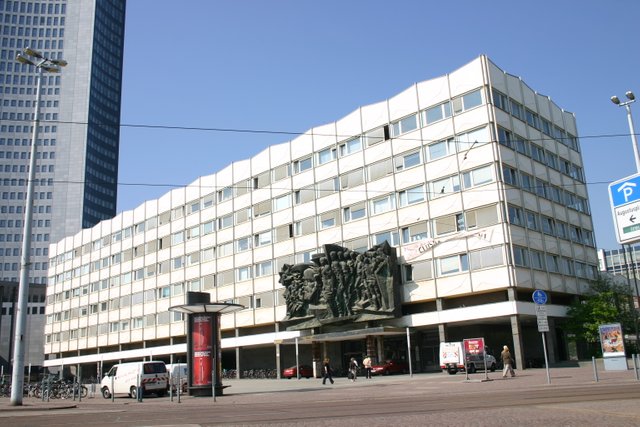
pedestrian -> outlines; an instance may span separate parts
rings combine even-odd
[[[503,378],[506,378],[508,371],[511,375],[511,377],[515,377],[515,373],[512,366],[513,362],[513,360],[510,352],[508,346],[504,345],[503,347],[503,351],[501,353],[501,358],[503,362],[504,367],[503,370]]]
[[[371,379],[371,375],[372,363],[371,357],[368,355],[367,354],[365,358],[363,361],[363,365],[365,369],[365,376],[367,379]]]
[[[357,378],[357,374],[358,364],[355,358],[351,357],[349,364],[349,372],[348,376],[351,380],[353,383]]]
[[[330,360],[329,358],[325,358],[323,362],[323,385],[325,385],[327,378],[333,385],[334,381],[332,377],[332,370],[330,366]]]

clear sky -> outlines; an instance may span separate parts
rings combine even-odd
[[[414,0],[129,0],[127,8],[118,204],[118,212],[130,210],[175,188],[216,172],[236,160],[252,157],[268,146],[293,139],[291,135],[274,133],[264,134],[176,129],[184,127],[299,132],[337,120],[360,106],[382,101],[418,82],[447,74],[485,53],[504,71],[521,77],[533,89],[552,98],[561,108],[576,114],[598,248],[617,248],[607,189],[608,183],[637,173],[625,110],[612,104],[609,97],[633,90],[640,98],[640,3],[636,0],[540,0],[531,2],[459,0],[454,2]],[[632,107],[640,130],[640,101]]]

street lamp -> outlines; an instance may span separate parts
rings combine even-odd
[[[30,152],[29,174],[27,182],[27,198],[26,196],[20,272],[18,303],[16,313],[16,324],[14,338],[14,352],[12,373],[11,406],[22,406],[24,376],[27,310],[29,282],[30,252],[33,209],[33,198],[36,163],[37,142],[39,122],[42,72],[57,73],[63,67],[67,65],[66,61],[60,59],[56,60],[47,58],[36,50],[26,47],[22,54],[17,55],[16,59],[19,63],[35,66],[37,71],[36,80],[36,98],[34,110],[32,138]]]
[[[618,106],[625,107],[627,112],[627,117],[634,150],[635,159],[637,172],[640,173],[640,157],[638,149],[636,137],[631,112],[630,104],[634,103],[636,99],[632,91],[628,91],[624,94],[629,101],[621,102],[619,98],[615,95],[611,97],[611,101]]]

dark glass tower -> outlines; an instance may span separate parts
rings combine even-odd
[[[32,47],[51,59],[65,59],[70,64],[59,74],[43,73],[40,126],[38,141],[34,205],[30,283],[46,283],[49,244],[116,215],[120,112],[126,0],[34,0],[22,1],[0,0],[0,280],[18,281],[23,222],[36,85],[34,67],[17,63],[14,57],[26,47]]]

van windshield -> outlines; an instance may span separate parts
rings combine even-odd
[[[154,363],[145,363],[143,366],[143,373],[146,374],[156,374],[165,373],[165,375],[167,371],[166,369],[166,365],[162,362],[158,362]]]

